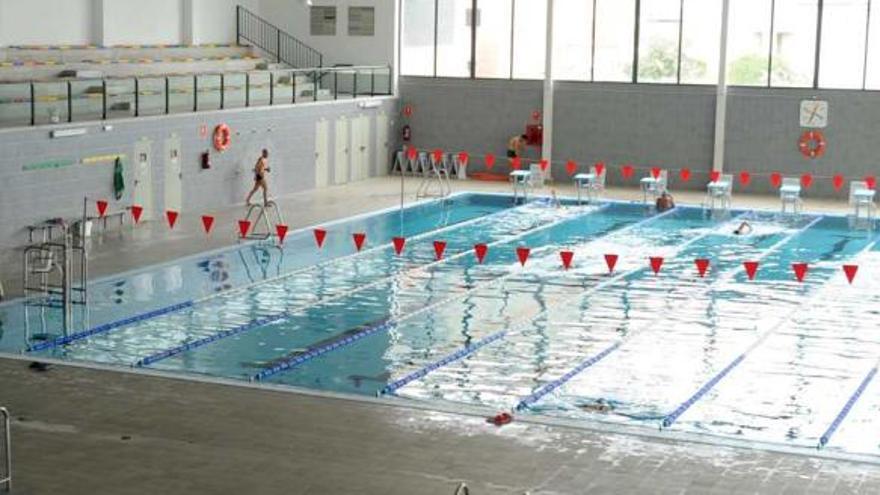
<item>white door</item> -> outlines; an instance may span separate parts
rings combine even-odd
[[[165,162],[164,185],[165,211],[175,211],[180,213],[182,208],[182,181],[181,158],[181,146],[180,137],[173,135],[165,140]]]
[[[349,126],[346,117],[341,117],[336,121],[335,130],[335,149],[334,172],[334,184],[344,184],[349,181],[350,173],[349,132]]]
[[[329,153],[328,144],[328,138],[329,124],[326,120],[322,119],[316,123],[315,144],[315,188],[325,188],[329,183],[329,178],[328,157]]]
[[[389,121],[388,117],[384,112],[380,112],[376,118],[375,162],[373,169],[374,173],[379,176],[387,175],[390,168],[389,157]]]
[[[351,162],[352,180],[357,181],[364,179],[363,170],[364,132],[363,121],[364,117],[360,116],[352,119],[350,137]]]
[[[152,176],[151,141],[143,139],[136,142],[134,146],[133,163],[134,161],[134,184],[132,196],[132,204],[143,208],[141,219],[147,221],[153,219]]]
[[[371,119],[367,115],[363,115],[358,118],[359,136],[359,145],[357,150],[358,156],[359,179],[363,180],[370,177],[370,166],[373,146],[372,145],[370,124],[371,126]]]

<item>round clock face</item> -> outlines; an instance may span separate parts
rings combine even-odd
[[[810,128],[823,128],[827,126],[828,122],[828,102],[820,100],[806,100],[801,102],[800,109],[800,126]]]

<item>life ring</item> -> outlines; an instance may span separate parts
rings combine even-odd
[[[231,129],[225,124],[220,124],[215,129],[213,135],[213,144],[215,149],[220,152],[227,150],[231,144]]]
[[[812,159],[818,158],[824,155],[827,144],[827,142],[822,132],[815,130],[810,130],[803,133],[800,138],[798,144],[799,149],[802,155],[807,158]]]

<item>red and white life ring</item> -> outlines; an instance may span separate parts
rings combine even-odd
[[[810,159],[818,158],[824,155],[827,144],[827,142],[821,131],[815,130],[810,130],[804,132],[801,136],[798,143],[798,147],[802,155]]]
[[[231,144],[231,129],[225,124],[220,124],[215,129],[213,135],[213,144],[215,149],[220,152],[227,150]]]

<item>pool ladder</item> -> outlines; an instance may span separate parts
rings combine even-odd
[[[423,178],[416,192],[416,198],[420,199],[432,197],[438,197],[443,198],[447,197],[451,194],[450,169],[449,163],[450,159],[449,155],[445,154],[437,161],[434,156],[430,156],[425,152],[420,152],[418,159],[422,169]]]
[[[274,220],[276,226],[284,224],[283,218],[280,211],[275,202],[270,200],[265,205],[261,204],[250,205],[246,216],[245,221],[250,222],[250,231],[242,238],[250,240],[266,240],[275,235],[275,230],[272,225],[272,220]]]
[[[3,452],[4,466],[5,471],[0,476],[0,487],[5,486],[5,490],[8,494],[12,489],[12,461],[10,419],[10,414],[6,408],[0,407],[0,419],[4,429],[3,434],[0,438],[1,445],[0,446],[0,452]]]

